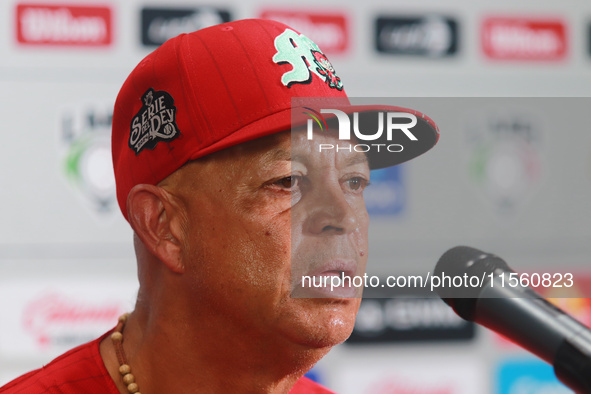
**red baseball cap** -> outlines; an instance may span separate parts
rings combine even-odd
[[[118,202],[123,214],[127,218],[126,200],[132,187],[138,184],[157,184],[187,162],[240,143],[290,129],[292,124],[292,97],[314,97],[318,105],[336,100],[349,104],[342,82],[326,57],[312,41],[284,24],[270,20],[248,19],[221,24],[170,39],[143,59],[131,73],[119,91],[114,110],[112,136],[112,150]],[[406,110],[417,115],[435,145],[439,134],[434,122],[416,111]],[[370,166],[375,169],[396,163],[383,158],[370,161]],[[368,111],[379,109],[350,106],[345,111],[361,110]]]

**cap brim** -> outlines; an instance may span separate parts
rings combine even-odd
[[[415,115],[417,121],[416,125],[408,129],[417,140],[410,140],[408,136],[400,130],[395,130],[388,138],[388,134],[385,130],[378,139],[372,141],[364,142],[365,145],[372,145],[372,148],[367,153],[370,169],[376,169],[388,167],[403,163],[419,156],[426,152],[435,146],[439,138],[439,129],[433,120],[420,112],[411,109],[393,106],[351,106],[345,110],[352,119],[353,112],[358,112],[360,125],[369,126],[368,130],[377,130],[378,113],[397,112]],[[380,149],[373,149],[379,145]],[[400,152],[399,147],[404,147]]]

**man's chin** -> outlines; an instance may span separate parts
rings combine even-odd
[[[300,316],[292,327],[297,342],[302,345],[312,348],[329,348],[337,345],[345,341],[352,333],[355,321],[355,317],[360,303],[360,299],[353,298],[335,299],[319,298],[297,299],[307,311]]]
[[[342,343],[348,339],[352,332],[352,328],[350,329],[346,329],[332,330],[329,332],[319,333],[317,332],[302,339],[301,344],[308,348],[315,349],[324,349],[328,352],[331,348]]]

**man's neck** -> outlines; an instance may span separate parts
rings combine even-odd
[[[139,388],[143,394],[170,392],[185,393],[202,392],[287,393],[300,377],[328,352],[328,348],[312,349],[278,338],[274,338],[230,327],[212,317],[201,320],[201,324],[193,325],[182,320],[156,319],[138,308],[129,318],[123,330],[123,347]],[[108,336],[100,345],[101,355],[110,374],[122,394],[128,394],[127,390],[118,371],[119,365],[112,342]]]

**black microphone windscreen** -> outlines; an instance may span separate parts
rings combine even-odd
[[[466,320],[472,321],[473,319],[477,300],[481,293],[484,286],[488,285],[487,279],[489,275],[499,269],[505,271],[512,272],[510,268],[503,260],[496,256],[468,246],[457,246],[450,249],[443,254],[436,265],[433,275],[438,277],[440,281],[440,285],[436,287],[436,291],[439,296],[445,302],[455,310],[458,315]],[[453,285],[458,282],[453,278],[469,278],[474,276],[481,279],[479,287],[469,286],[469,281],[465,279],[461,281],[462,285]]]

